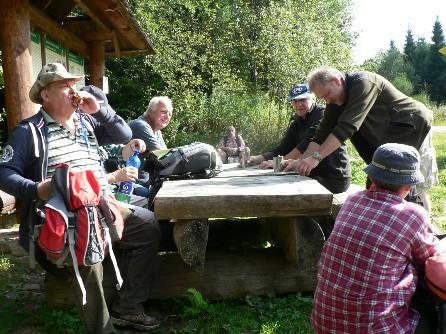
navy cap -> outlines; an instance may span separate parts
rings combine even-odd
[[[97,100],[100,105],[110,109],[110,110],[114,111],[112,107],[108,104],[108,100],[105,93],[104,94],[103,90],[96,86],[92,85],[87,85],[89,86],[85,86],[80,89],[81,91],[85,91],[93,95]]]
[[[372,161],[364,170],[368,175],[375,179],[384,183],[398,185],[415,185],[424,181],[424,178],[420,170],[420,157],[418,152],[414,147],[402,144],[392,143],[388,143],[380,146],[374,153]]]
[[[312,97],[312,93],[311,93],[308,85],[306,84],[298,84],[294,86],[293,86],[289,93],[289,97],[288,99],[290,102],[294,100],[302,99],[306,99],[310,97]]]

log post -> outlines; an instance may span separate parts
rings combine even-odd
[[[103,87],[103,78],[105,74],[105,41],[95,41],[88,44],[89,45],[90,53],[89,66],[91,78],[90,79],[90,84],[94,85],[102,89]]]
[[[278,217],[276,218],[262,218],[262,222],[268,225],[274,240],[280,247],[284,255],[288,262],[296,266],[298,270],[312,273],[316,279],[317,266],[325,239],[324,234],[317,221],[310,217]]]
[[[178,252],[185,263],[189,265],[194,270],[200,272],[204,271],[207,244],[208,240],[209,227],[209,223],[207,219],[197,219],[193,220],[179,220],[175,222],[173,231],[174,239]]]
[[[5,101],[8,123],[8,130],[10,131],[23,119],[35,114],[34,104],[30,100],[28,96],[32,83],[32,63],[30,43],[29,0],[0,0],[0,8],[2,8],[2,14],[0,20],[0,47],[2,51],[3,70],[5,85]]]

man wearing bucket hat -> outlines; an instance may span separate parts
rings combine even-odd
[[[306,150],[314,135],[318,126],[324,115],[324,108],[316,104],[314,95],[310,90],[307,84],[297,84],[290,89],[288,101],[293,105],[294,112],[293,117],[286,133],[277,147],[268,152],[259,155],[253,156],[248,160],[248,164],[253,165],[260,164],[259,168],[273,168],[272,159],[279,155],[283,156],[284,160],[301,158],[302,153]],[[343,192],[349,188],[351,177],[350,165],[345,143],[323,161],[309,176],[318,180],[321,184],[334,193]]]
[[[426,259],[444,247],[444,243],[435,236],[426,211],[420,206],[404,200],[411,188],[424,180],[420,170],[420,160],[419,153],[414,147],[402,144],[389,143],[381,146],[375,151],[372,161],[364,170],[373,182],[369,189],[352,195],[348,198],[338,214],[333,230],[324,246],[319,264],[312,321],[317,333],[433,333],[432,325],[434,321],[415,302],[414,296],[419,278],[418,268],[423,268]]]
[[[93,170],[104,191],[108,193],[107,179],[102,167],[97,145],[127,143],[131,138],[131,130],[123,119],[117,115],[109,105],[104,94],[96,87],[86,91],[77,91],[75,85],[82,78],[68,72],[62,64],[52,63],[44,66],[39,73],[29,93],[31,101],[43,105],[37,114],[19,123],[10,136],[0,159],[0,189],[21,199],[20,244],[27,250],[34,249],[32,226],[43,222],[43,218],[35,210],[47,201],[50,190],[51,177],[60,163],[67,163],[74,169],[88,168]],[[159,321],[144,314],[142,303],[146,300],[144,279],[148,277],[147,262],[156,254],[159,242],[159,227],[150,211],[136,211],[127,217],[124,229],[125,240],[118,241],[124,250],[128,250],[129,261],[140,261],[129,266],[135,272],[125,282],[113,307],[114,317],[121,323],[145,329],[153,328],[159,325]],[[67,282],[67,290],[75,292],[75,300],[88,333],[116,333],[106,304],[102,283],[103,275],[102,262],[92,266],[79,267],[85,285],[87,303],[82,305],[82,296],[77,285],[72,286]],[[72,276],[68,270],[58,268],[46,259],[39,247],[35,247],[35,258],[52,276],[57,275],[70,283]],[[134,281],[135,276],[140,280]]]

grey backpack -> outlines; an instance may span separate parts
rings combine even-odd
[[[208,178],[217,175],[221,170],[222,162],[214,147],[208,144],[199,142],[195,142],[187,145],[170,149],[169,151],[160,157],[157,157],[152,153],[147,156],[144,169],[151,174],[156,174],[157,177],[165,179],[168,178],[178,179],[185,178]]]

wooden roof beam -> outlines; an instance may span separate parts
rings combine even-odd
[[[108,32],[112,30],[110,28],[106,23],[105,25],[104,21],[91,10],[90,9],[87,5],[85,5],[84,1],[80,0],[74,0],[74,1],[84,12],[87,15],[103,30],[108,31]]]
[[[118,37],[116,31],[117,30],[113,30],[112,34],[113,38],[113,44],[115,51],[115,56],[117,57],[121,57],[121,50]]]
[[[74,34],[64,29],[56,22],[43,12],[30,4],[30,20],[33,26],[40,28],[44,31],[53,39],[60,42],[65,46],[71,50],[77,52],[85,57],[89,57],[89,52],[87,44]]]

